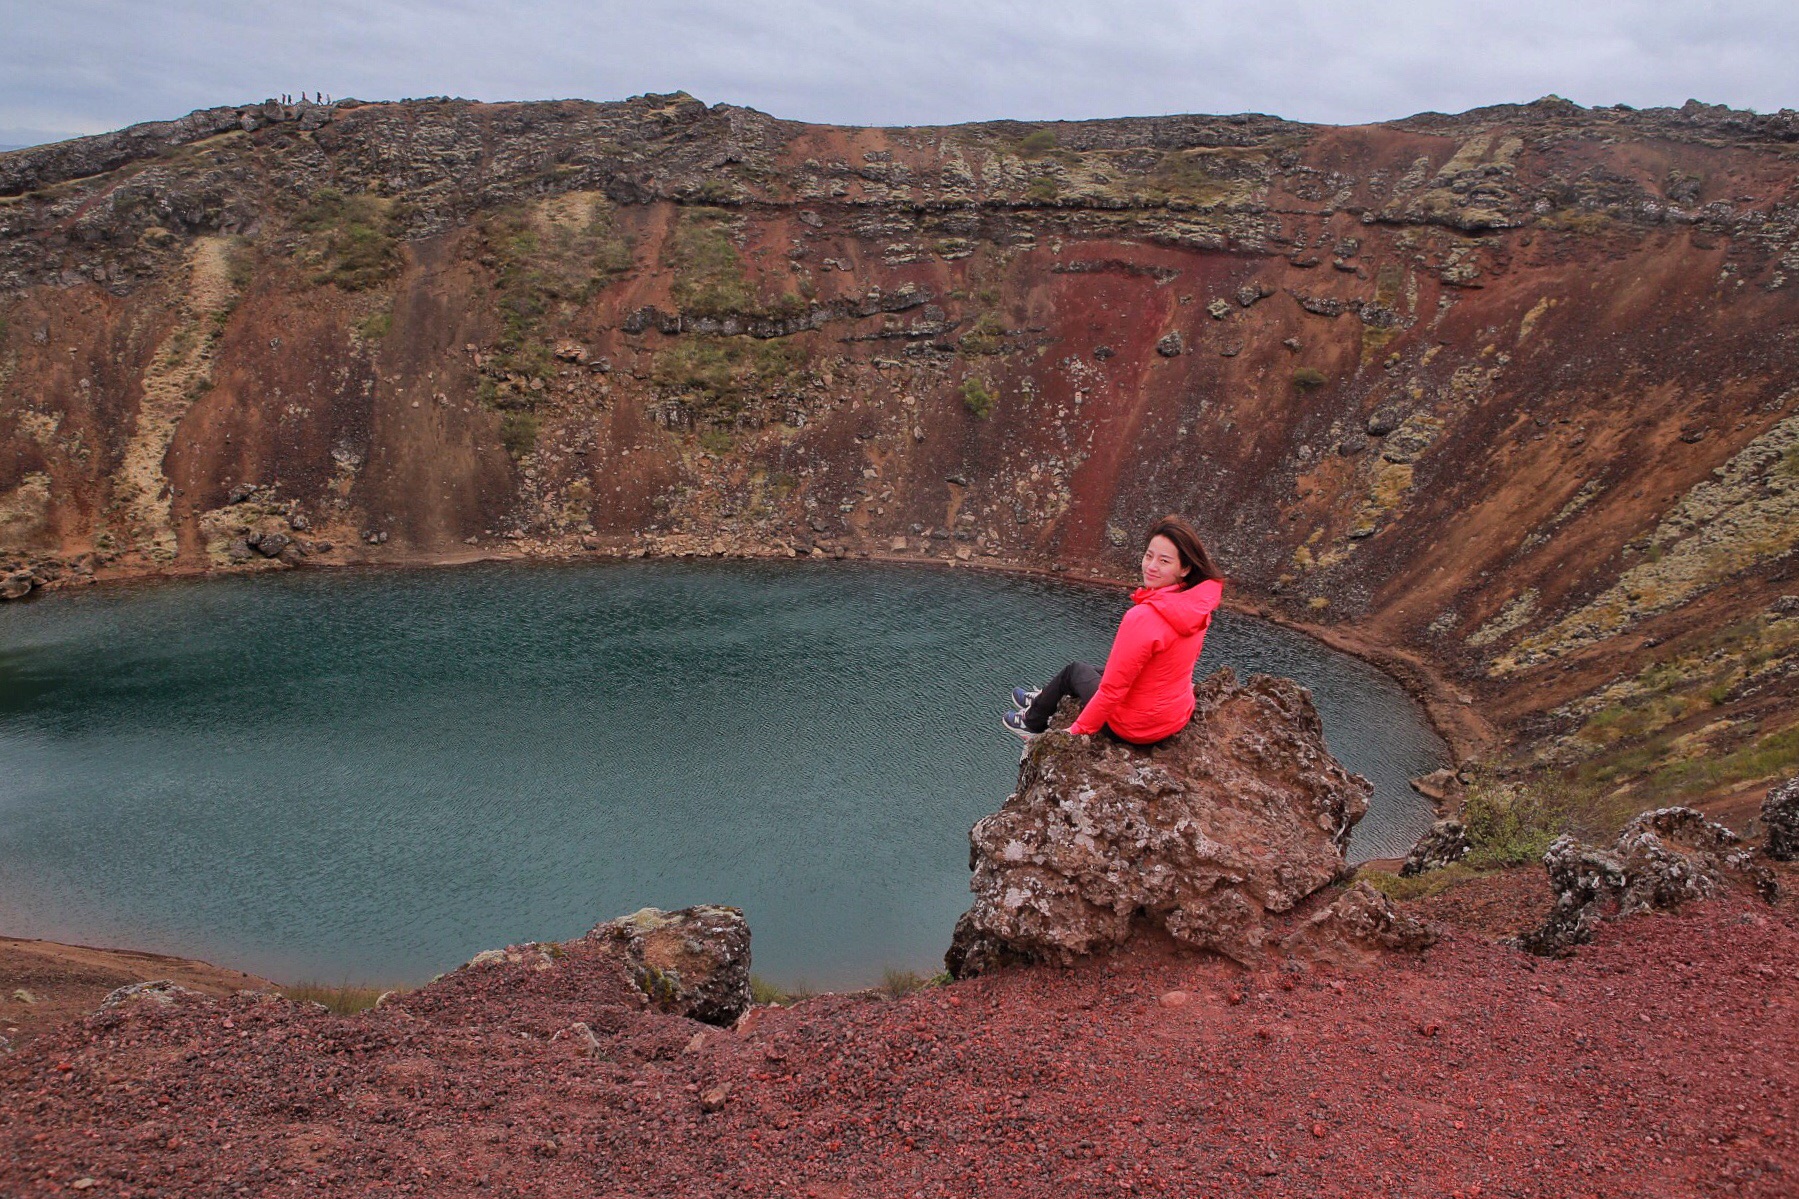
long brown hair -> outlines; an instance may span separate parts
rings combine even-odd
[[[1145,538],[1145,543],[1157,536],[1165,537],[1173,544],[1183,567],[1188,568],[1181,584],[1183,589],[1208,580],[1221,580],[1225,577],[1217,568],[1196,532],[1184,518],[1177,514],[1169,514],[1157,521],[1149,530]]]

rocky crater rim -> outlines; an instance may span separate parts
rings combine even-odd
[[[1799,348],[1790,338],[1799,255],[1794,113],[1751,114],[1703,104],[1639,111],[1545,100],[1358,126],[1303,125],[1254,114],[856,129],[804,124],[677,94],[617,101],[230,106],[0,158],[0,598],[105,577],[483,557],[618,554],[875,558],[1048,569],[1071,578],[1128,577],[1136,530],[1170,509],[1194,515],[1243,596],[1273,618],[1355,648],[1423,697],[1458,758],[1553,782],[1612,816],[1677,800],[1742,806],[1792,762],[1799,680],[1799,587],[1794,586]]]

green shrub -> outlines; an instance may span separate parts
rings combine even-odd
[[[554,366],[544,327],[559,306],[585,304],[614,278],[629,271],[635,260],[629,240],[618,233],[610,205],[596,204],[587,223],[582,226],[552,223],[542,231],[527,210],[514,207],[492,213],[482,222],[482,236],[494,262],[496,304],[502,328],[489,370],[500,376],[517,375],[528,379],[548,379]]]
[[[502,417],[500,431],[501,440],[508,453],[515,459],[522,458],[531,452],[535,445],[540,429],[540,419],[533,413],[522,411],[509,411]]]
[[[971,377],[964,382],[961,388],[962,399],[967,410],[978,419],[986,419],[992,412],[997,399],[988,389],[984,381],[978,378]]]
[[[1293,387],[1302,392],[1309,392],[1325,385],[1328,381],[1327,377],[1320,371],[1311,367],[1300,367],[1294,371],[1291,379]]]
[[[390,310],[383,309],[370,315],[361,322],[358,328],[361,336],[367,340],[378,340],[385,337],[392,330],[393,318]]]
[[[1536,862],[1556,837],[1569,829],[1570,803],[1541,784],[1517,786],[1494,783],[1477,783],[1465,799],[1461,816],[1471,847],[1463,863],[1474,870]]]
[[[1202,150],[1167,153],[1146,180],[1145,191],[1148,198],[1169,198],[1177,196],[1201,207],[1214,207],[1246,193],[1246,189],[1228,169],[1228,163],[1220,161],[1213,153]]]
[[[732,214],[714,207],[683,208],[665,248],[665,261],[676,273],[671,295],[683,313],[714,317],[754,311],[756,305],[743,261],[733,238]]]
[[[333,187],[318,190],[295,217],[295,226],[302,231],[321,268],[313,281],[332,284],[348,292],[376,287],[397,273],[403,262],[396,231],[404,211],[390,202],[367,194],[347,196]]]
[[[968,356],[983,356],[1003,353],[1004,347],[1005,324],[998,314],[990,311],[982,313],[975,319],[968,332],[959,339],[957,345],[959,352]]]
[[[1480,877],[1481,872],[1459,862],[1444,867],[1409,877],[1365,867],[1356,872],[1356,881],[1365,881],[1390,899],[1402,901],[1431,897],[1472,879]]]
[[[381,995],[396,988],[341,982],[335,985],[304,981],[280,989],[281,994],[295,1003],[316,1003],[339,1015],[350,1015],[373,1008]]]
[[[909,970],[894,968],[887,968],[878,989],[890,998],[897,999],[924,989],[945,985],[951,980],[945,972],[928,976]]]
[[[1049,153],[1058,148],[1058,138],[1054,129],[1046,127],[1037,129],[1023,137],[1018,144],[1020,153],[1026,157],[1036,157]]]
[[[233,237],[227,246],[226,258],[228,279],[234,291],[243,292],[254,278],[256,263],[254,251],[247,239],[240,237]]]
[[[735,438],[730,430],[718,428],[708,428],[701,431],[698,436],[698,441],[702,448],[714,454],[723,455],[729,452],[735,444]]]
[[[651,369],[651,380],[662,390],[695,398],[703,415],[710,419],[730,418],[742,410],[751,395],[765,394],[786,384],[804,365],[804,353],[798,346],[782,340],[760,340],[745,336],[687,335],[657,354]]]
[[[818,993],[806,983],[800,982],[784,987],[776,984],[760,975],[751,974],[750,985],[752,1002],[759,1004],[790,1004],[812,997]]]
[[[1061,196],[1061,189],[1057,180],[1050,176],[1040,176],[1032,181],[1026,189],[1025,199],[1037,203],[1051,203]]]

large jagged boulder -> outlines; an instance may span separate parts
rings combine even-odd
[[[1799,776],[1769,789],[1761,805],[1760,814],[1767,831],[1766,851],[1770,857],[1780,861],[1791,861],[1799,858]]]
[[[1411,877],[1432,870],[1443,868],[1460,860],[1470,852],[1471,844],[1464,824],[1452,818],[1446,818],[1435,822],[1415,843],[1405,859],[1399,872],[1402,877]]]
[[[1187,945],[1219,951],[1247,964],[1270,947],[1276,918],[1343,874],[1349,832],[1366,811],[1372,784],[1344,769],[1327,751],[1319,718],[1307,691],[1290,680],[1257,674],[1241,681],[1227,667],[1199,684],[1195,716],[1184,730],[1154,747],[1130,746],[1105,735],[1083,740],[1055,730],[1037,739],[1021,762],[1016,793],[970,831],[973,904],[959,922],[945,964],[959,978],[1015,961],[1062,962],[1124,942],[1140,918]]]
[[[1542,859],[1557,898],[1543,927],[1520,935],[1517,943],[1532,952],[1556,957],[1592,940],[1601,922],[1652,910],[1667,910],[1719,894],[1733,879],[1751,885],[1767,901],[1777,897],[1777,884],[1767,868],[1756,864],[1736,833],[1686,806],[1644,812],[1627,823],[1610,849],[1587,846],[1567,834],[1553,842]]]
[[[636,981],[653,1007],[715,1025],[731,1025],[750,1005],[750,931],[741,909],[715,905],[701,905],[670,912],[649,908],[596,926],[586,937],[609,943],[621,951]]]

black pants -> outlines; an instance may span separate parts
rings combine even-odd
[[[1037,697],[1024,711],[1023,721],[1027,730],[1037,734],[1045,731],[1058,706],[1066,696],[1073,695],[1084,705],[1092,700],[1101,682],[1102,670],[1084,662],[1071,662],[1044,685]]]

